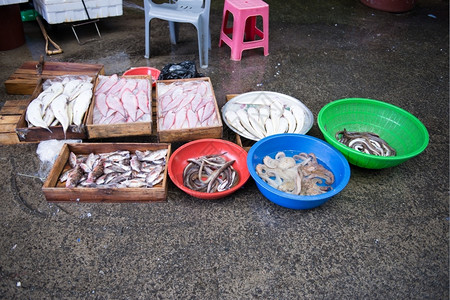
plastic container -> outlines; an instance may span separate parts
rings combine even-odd
[[[168,169],[169,175],[173,183],[179,188],[188,194],[197,198],[211,200],[225,197],[233,193],[243,186],[250,176],[246,164],[247,152],[236,144],[222,139],[200,139],[185,144],[178,148],[171,156],[168,163]],[[233,188],[220,192],[208,193],[195,191],[188,188],[183,184],[183,172],[188,163],[187,159],[199,157],[205,155],[218,154],[223,153],[223,157],[228,161],[235,160],[232,166],[239,174],[239,182]]]
[[[161,71],[155,68],[149,67],[135,67],[137,68],[132,68],[124,72],[123,76],[130,76],[143,75],[145,76],[150,75],[152,78],[153,86],[155,86],[156,82],[156,80],[158,80],[159,75],[161,72]]]
[[[317,207],[323,204],[343,190],[347,184],[350,178],[350,168],[348,162],[342,154],[329,144],[317,138],[311,136],[300,134],[276,134],[264,138],[255,143],[249,150],[247,158],[247,167],[259,190],[267,199],[283,207],[294,209],[309,209]],[[256,172],[256,166],[262,162],[264,157],[268,155],[273,158],[278,151],[284,151],[287,156],[292,156],[301,152],[312,153],[316,155],[318,162],[334,174],[335,180],[332,185],[332,190],[322,194],[316,195],[295,195],[280,191],[263,181]]]
[[[324,106],[319,112],[317,122],[319,127],[323,134],[326,141],[338,149],[347,159],[352,164],[360,167],[372,169],[379,169],[391,167],[398,165],[419,154],[427,147],[429,140],[429,135],[425,126],[414,116],[408,112],[398,107],[388,103],[372,99],[356,98],[349,98],[334,101]],[[397,156],[385,157],[362,153],[347,146],[337,141],[335,133],[344,129],[351,131],[372,132],[377,134],[397,151]]]
[[[30,9],[26,10],[22,10],[21,12],[21,16],[22,22],[35,21],[38,14],[35,9]]]

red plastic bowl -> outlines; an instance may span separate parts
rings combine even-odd
[[[169,176],[174,184],[189,195],[202,199],[212,200],[221,198],[231,194],[243,186],[248,179],[250,175],[246,165],[247,153],[245,150],[236,144],[225,140],[217,139],[200,139],[184,144],[171,154],[169,161],[168,168]],[[225,191],[212,193],[198,192],[185,187],[183,183],[183,171],[188,163],[187,160],[205,155],[217,154],[227,152],[222,156],[227,160],[235,160],[232,166],[239,173],[239,181],[237,185]]]
[[[154,87],[156,83],[155,83],[159,76],[161,72],[161,71],[155,68],[149,67],[135,67],[137,68],[132,68],[128,70],[122,75],[127,76],[151,75],[153,84]]]

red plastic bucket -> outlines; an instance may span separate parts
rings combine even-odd
[[[155,86],[155,82],[158,78],[161,72],[161,71],[155,68],[149,67],[135,67],[137,68],[132,68],[126,71],[123,75],[126,76],[148,75],[151,75],[153,84],[153,86]]]

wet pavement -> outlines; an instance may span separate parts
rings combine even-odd
[[[372,98],[392,103],[412,113],[424,123],[430,133],[430,143],[422,154],[396,167],[380,170],[368,170],[352,166],[350,183],[342,192],[320,207],[306,211],[286,209],[270,202],[261,195],[252,180],[232,196],[220,200],[206,201],[190,197],[169,182],[167,202],[138,204],[47,203],[41,190],[42,181],[36,177],[41,166],[36,153],[37,144],[0,146],[0,183],[2,187],[0,212],[0,299],[250,299],[448,299],[449,295],[449,76],[448,1],[419,1],[411,12],[396,14],[375,10],[355,1],[290,1],[270,1],[270,55],[264,58],[262,49],[244,51],[241,61],[231,61],[228,46],[218,47],[223,1],[213,1],[211,12],[212,49],[209,55],[209,68],[198,70],[211,79],[219,106],[225,103],[226,95],[258,90],[277,91],[297,98],[307,105],[316,117],[321,107],[333,100],[350,97]],[[104,64],[106,75],[121,74],[131,67],[146,66],[161,68],[166,64],[198,59],[196,32],[189,24],[180,27],[180,43],[170,46],[167,24],[158,20],[152,22],[152,58],[144,59],[144,16],[140,1],[126,1],[123,16],[103,19],[98,23],[102,38],[79,46],[68,24],[53,25],[46,29],[51,38],[63,48],[63,54],[46,57],[47,61]],[[25,22],[26,44],[16,49],[0,52],[0,80],[4,82],[24,61],[38,60],[46,47],[37,22]],[[85,26],[79,34],[81,41],[97,37],[94,27]],[[6,94],[3,83],[0,88],[0,102],[28,97]],[[308,134],[323,139],[316,122]],[[234,135],[224,127],[224,138],[234,140]],[[156,141],[152,136],[138,141]]]

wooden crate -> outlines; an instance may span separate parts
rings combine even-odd
[[[86,123],[87,129],[87,134],[89,139],[108,138],[114,137],[135,136],[148,136],[152,135],[152,122],[142,122],[126,123],[104,124],[94,124],[93,119],[95,103],[95,94],[88,112]],[[153,102],[152,99],[152,87],[151,76],[126,76],[126,78],[145,79],[149,80],[149,85],[150,89],[148,95],[152,105]],[[97,81],[95,85],[94,92],[96,88],[99,81],[99,77],[97,77]],[[154,117],[152,112],[152,121]]]
[[[200,80],[207,81],[211,88],[212,95],[214,99],[215,111],[217,115],[218,125],[205,127],[201,127],[182,129],[161,130],[159,124],[158,120],[156,120],[157,126],[157,132],[158,138],[160,142],[168,142],[189,141],[198,139],[209,138],[222,138],[223,132],[223,127],[220,112],[211,82],[209,77],[204,77],[200,78],[179,79],[175,80],[158,80],[156,83],[156,115],[159,119],[158,106],[158,84],[170,84],[177,81],[181,82],[190,81],[198,81]]]
[[[141,202],[164,201],[167,197],[168,180],[167,173],[167,165],[164,171],[164,177],[162,182],[150,188],[98,188],[84,187],[66,188],[64,183],[59,182],[59,178],[62,173],[70,168],[68,161],[70,152],[74,152],[75,154],[106,153],[121,150],[127,150],[133,153],[137,150],[143,151],[150,150],[169,149],[165,160],[168,161],[171,153],[171,145],[162,143],[81,143],[77,144],[64,144],[46,180],[43,185],[42,190],[48,202],[113,202]]]
[[[6,93],[10,94],[31,95],[39,84],[41,77],[49,78],[68,74],[81,75],[87,75],[94,78],[101,74],[104,74],[104,66],[100,64],[87,64],[63,62],[44,62],[41,75],[37,69],[38,61],[27,61],[10,76],[5,82]]]
[[[46,129],[38,127],[29,127],[25,117],[26,115],[26,108],[22,114],[17,125],[16,129],[16,133],[20,141],[33,142],[38,142],[46,140],[55,139],[59,140],[70,139],[87,139],[87,132],[85,124],[87,117],[87,113],[85,113],[82,124],[81,128],[77,128],[73,125],[70,125],[65,134],[61,125],[48,127],[51,131]],[[44,77],[40,77],[38,85],[33,93],[30,98],[30,102],[34,99],[38,97],[43,90],[43,84],[46,80],[51,78]]]
[[[256,143],[256,141],[251,140],[244,137],[241,137],[239,134],[235,133],[236,143],[248,152],[250,149],[252,145]],[[230,94],[226,95],[226,101],[228,101],[239,95],[240,94]]]
[[[17,144],[21,142],[19,139],[15,130],[23,113],[27,107],[31,99],[24,99],[22,100],[12,100],[6,101],[0,112],[0,144],[4,145],[11,144]]]

